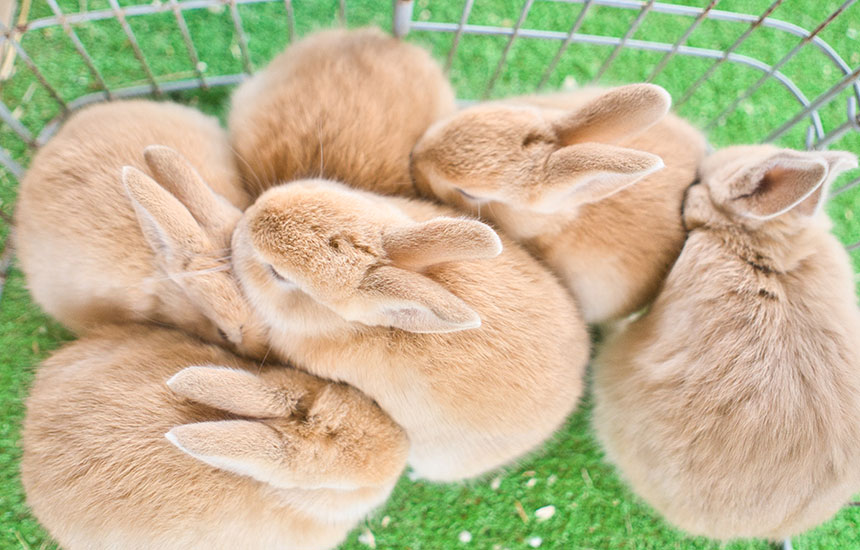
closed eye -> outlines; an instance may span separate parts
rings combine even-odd
[[[472,200],[480,200],[475,196],[471,194],[460,188],[456,188],[457,192],[459,193],[466,198]]]
[[[530,133],[523,138],[522,147],[527,148],[534,145],[547,141],[540,134],[534,133]]]
[[[268,267],[271,275],[277,280],[281,281],[282,282],[288,283],[289,281],[278,273],[272,265],[269,265]]]

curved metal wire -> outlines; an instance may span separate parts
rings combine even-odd
[[[703,8],[646,0],[543,0],[548,3],[582,5],[567,33],[527,28],[526,21],[534,0],[523,0],[520,16],[510,28],[468,24],[475,0],[464,0],[458,21],[416,21],[411,18],[412,0],[391,0],[395,3],[394,24],[400,36],[411,30],[453,33],[453,39],[445,62],[446,71],[452,67],[461,38],[466,35],[491,35],[508,37],[501,57],[486,85],[486,94],[490,93],[503,72],[509,53],[518,39],[537,39],[558,41],[560,46],[544,71],[537,88],[544,87],[571,44],[580,43],[613,48],[597,72],[598,79],[605,74],[620,52],[627,48],[665,53],[649,75],[648,80],[653,80],[676,55],[716,60],[716,64],[687,89],[680,103],[693,94],[720,63],[727,62],[748,67],[761,73],[760,78],[710,121],[711,126],[725,118],[769,80],[777,82],[798,101],[799,110],[778,127],[771,129],[764,141],[775,141],[808,118],[810,124],[806,146],[822,149],[852,131],[860,131],[857,108],[860,103],[860,67],[852,68],[820,35],[822,30],[845,12],[857,0],[847,0],[830,16],[810,31],[794,24],[771,17],[772,12],[783,0],[773,0],[769,9],[759,16],[716,9],[719,0],[710,0]],[[17,117],[15,108],[0,102],[0,122],[30,150],[44,143],[67,114],[87,104],[103,100],[236,84],[254,71],[239,6],[277,2],[284,6],[289,41],[294,40],[296,26],[292,0],[167,0],[121,7],[117,0],[108,0],[108,8],[78,13],[63,13],[56,0],[46,0],[53,13],[10,30],[0,23],[0,45],[9,42],[21,61],[56,103],[60,114],[35,131],[26,127]],[[76,98],[63,98],[22,46],[21,39],[28,33],[49,28],[60,28],[85,64],[99,90]],[[108,86],[97,65],[77,35],[74,27],[95,21],[118,20],[145,75],[148,85]],[[244,74],[206,76],[184,14],[192,10],[208,9],[213,7],[226,8],[236,36]],[[154,74],[127,19],[161,13],[172,14],[187,51],[195,79],[172,79]],[[799,85],[780,70],[805,46],[811,46],[824,55],[843,76],[832,88],[809,100]],[[737,52],[733,50],[759,27],[773,29],[799,37],[798,45],[773,65]],[[579,33],[581,26],[594,5],[638,13],[622,37]],[[687,46],[690,35],[706,20],[731,22],[748,26],[746,31],[726,50]],[[673,43],[634,38],[637,29],[651,13],[690,18],[690,23]],[[844,121],[826,129],[818,112],[850,87],[852,91],[846,105]],[[15,178],[24,170],[7,149],[0,149],[0,162]],[[347,1],[338,0],[336,18],[343,23],[347,21]],[[834,196],[856,188],[856,181],[833,192]]]

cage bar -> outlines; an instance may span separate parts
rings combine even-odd
[[[784,0],[775,0],[765,11],[761,16],[752,23],[747,29],[730,47],[726,49],[723,56],[715,63],[710,66],[707,71],[696,80],[687,90],[680,101],[677,102],[677,106],[684,104],[703,83],[710,78],[719,66],[729,59],[729,55],[743,43],[767,18]]]
[[[523,5],[520,15],[505,46],[495,70],[488,83],[485,89],[483,96],[485,98],[489,97],[498,77],[503,69],[512,46],[519,34],[520,29],[525,21],[533,4],[534,0],[526,0]]]
[[[545,71],[538,86],[538,90],[542,89],[546,84],[561,58],[571,43],[573,43],[575,34],[577,33],[583,22],[592,3],[592,0],[585,0],[584,4],[568,33],[567,37],[564,41]]]
[[[161,90],[149,65],[146,60],[144,55],[132,30],[127,21],[121,8],[116,0],[109,0],[110,5],[114,11],[115,15],[132,47],[135,56],[138,60],[141,66],[152,86],[153,93],[157,95],[161,95]]]
[[[192,63],[192,67],[196,74],[200,83],[200,87],[204,90],[208,88],[208,84],[203,73],[201,61],[198,54],[183,14],[177,3],[177,0],[169,0],[169,4],[183,39],[187,52]]]
[[[795,56],[805,46],[810,42],[825,28],[831,23],[846,9],[856,2],[856,0],[846,0],[842,5],[812,31],[809,35],[805,37],[787,54],[771,67],[769,71],[761,77],[758,81],[748,88],[708,124],[706,131],[722,120],[737,109],[740,104],[755,93],[772,75],[777,70],[778,70]],[[823,135],[819,134],[817,138],[821,139]]]
[[[642,6],[637,17],[632,23],[621,40],[601,66],[596,75],[594,80],[599,82],[605,73],[619,54],[625,44],[634,34],[644,20],[645,17],[652,7],[655,0],[650,0]]]
[[[448,54],[444,69],[446,73],[450,71],[453,61],[461,36],[466,25],[474,3],[474,0],[465,0],[463,10],[453,38],[452,45],[448,53]],[[413,21],[413,28],[415,25]]]
[[[112,94],[101,74],[93,60],[88,53],[72,27],[68,19],[64,17],[62,12],[56,0],[47,0],[47,2],[59,20],[64,31],[85,63],[98,84],[102,88],[107,99],[113,99]]]
[[[831,87],[828,91],[822,94],[803,109],[788,121],[768,135],[763,141],[767,142],[771,142],[777,139],[788,131],[797,123],[811,113],[816,113],[818,108],[827,103],[831,100],[843,90],[849,86],[856,84],[857,79],[860,78],[860,65],[835,85]]]
[[[296,38],[295,19],[294,12],[291,0],[284,0],[286,14],[287,16],[288,39],[290,43]]]
[[[23,176],[25,171],[23,167],[15,161],[6,149],[0,147],[0,163],[19,181]]]
[[[2,32],[6,39],[13,47],[16,51],[18,58],[22,60],[28,67],[42,86],[55,101],[64,113],[69,111],[67,104],[57,91],[47,80],[41,71],[26,52],[21,45],[11,34],[10,30],[0,21],[0,32]]]
[[[2,100],[0,100],[0,117],[6,124],[10,126],[15,133],[28,145],[32,147],[36,147],[36,143],[31,133],[13,114]]]
[[[410,29],[413,12],[414,4],[413,0],[393,0],[393,20],[392,25],[393,33],[396,37],[401,38],[407,35]]]
[[[646,79],[646,82],[652,82],[662,71],[677,52],[679,47],[685,44],[690,36],[707,17],[710,12],[717,4],[720,0],[711,0],[709,4],[701,11],[694,21],[677,41],[673,45],[672,50],[665,55],[655,67]]]
[[[236,0],[228,0],[229,4],[229,9],[239,45],[244,70],[246,74],[253,74],[254,70],[251,62],[246,38],[237,6]]]

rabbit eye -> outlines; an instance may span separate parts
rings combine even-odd
[[[527,148],[531,146],[539,143],[545,141],[542,136],[536,133],[530,133],[523,139],[522,146],[523,148]]]
[[[220,338],[225,341],[229,341],[227,334],[221,329],[219,328],[217,328],[217,333],[219,337]]]
[[[272,265],[269,265],[268,267],[271,275],[277,280],[284,282],[288,281],[276,271]]]
[[[478,200],[478,197],[475,196],[467,192],[461,188],[456,188],[456,191],[461,194],[461,195],[467,199],[474,200]]]

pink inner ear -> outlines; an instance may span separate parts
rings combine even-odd
[[[800,202],[793,210],[798,213],[805,216],[812,216],[817,210],[822,201],[825,185],[819,185],[808,197]]]
[[[768,219],[782,214],[799,205],[820,189],[827,172],[827,166],[822,161],[778,158],[773,160],[773,165],[762,175],[758,176],[759,182],[752,191],[735,197],[748,216],[763,219]],[[813,199],[809,205],[804,205],[804,209],[814,213],[817,206],[817,201]]]

